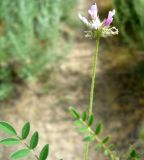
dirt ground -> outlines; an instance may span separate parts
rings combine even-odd
[[[54,69],[53,72],[48,75],[48,80],[47,82],[46,77],[39,82],[31,84],[27,87],[19,88],[24,93],[18,99],[10,102],[9,106],[5,104],[1,104],[0,119],[8,121],[11,123],[20,131],[22,124],[27,121],[30,121],[32,126],[32,130],[37,129],[40,134],[40,142],[38,150],[46,143],[50,143],[50,159],[54,160],[55,159],[81,160],[83,157],[84,144],[82,142],[82,136],[77,132],[75,127],[72,124],[72,119],[68,111],[69,106],[76,106],[79,111],[83,111],[88,109],[90,84],[91,80],[91,65],[92,55],[94,51],[94,42],[83,41],[76,44],[75,45],[71,52],[61,65]],[[136,140],[138,140],[138,130],[144,115],[144,110],[143,103],[139,102],[140,93],[133,93],[136,83],[136,77],[131,73],[131,69],[134,64],[132,63],[127,64],[128,61],[138,61],[142,58],[137,58],[131,54],[129,56],[125,54],[125,50],[119,48],[119,50],[109,48],[107,51],[104,43],[100,48],[99,60],[97,68],[97,77],[95,91],[94,109],[95,115],[95,120],[103,122],[106,129],[103,131],[103,135],[109,134],[113,138],[111,138],[116,147],[122,151],[127,151],[129,144],[132,144]],[[95,160],[99,155],[99,159],[105,159],[101,154],[97,155],[94,149],[94,145],[92,145],[90,150],[91,160]],[[4,153],[1,159],[7,160],[6,155],[11,151],[7,148],[0,146],[1,153]]]
[[[73,121],[69,112],[69,106],[74,106],[81,112],[88,109],[91,78],[91,66],[92,56],[95,49],[95,45],[93,41],[89,40],[84,42],[82,36],[74,46],[70,53],[65,60],[38,82],[32,83],[27,86],[23,86],[18,89],[22,92],[21,96],[18,95],[8,103],[1,103],[0,112],[0,119],[8,121],[14,125],[20,133],[21,126],[27,121],[31,122],[32,131],[37,130],[40,134],[40,142],[37,150],[39,151],[45,143],[50,143],[50,155],[49,159],[54,160],[62,158],[65,160],[82,160],[83,158],[84,143],[82,141],[82,137],[76,130],[71,121]],[[137,73],[136,75],[133,69],[137,64],[139,62],[143,62],[143,54],[139,52],[137,54],[132,50],[125,49],[125,47],[118,45],[116,41],[112,41],[114,48],[110,48],[111,44],[109,41],[102,42],[100,48],[99,59],[97,67],[97,76],[95,89],[94,112],[96,121],[100,121],[104,123],[105,128],[102,135],[111,135],[111,142],[114,143],[121,153],[125,152],[129,149],[129,145],[139,141],[139,128],[143,125],[144,109],[144,91],[143,93],[144,86]],[[93,160],[97,159],[102,160],[107,159],[101,154],[96,154],[94,143],[90,149],[90,159]],[[12,149],[6,148],[0,145],[0,160],[8,160],[8,155]],[[4,137],[3,136],[0,132],[0,137]],[[31,156],[29,160],[33,159]]]
[[[94,49],[93,45],[86,43],[78,43],[74,48],[63,64],[61,65],[51,73],[48,84],[44,82],[41,84],[42,82],[34,84],[30,84],[28,88],[23,88],[19,89],[24,92],[21,97],[17,100],[13,101],[7,107],[5,103],[1,106],[0,119],[5,120],[10,122],[20,131],[22,125],[26,121],[30,121],[33,128],[39,131],[40,135],[40,148],[43,144],[48,143],[50,144],[50,159],[60,159],[60,158],[72,160],[74,159],[78,160],[83,157],[83,143],[81,142],[82,138],[76,131],[75,127],[72,124],[72,119],[69,113],[69,105],[78,106],[80,110],[83,109],[87,109],[88,101],[85,105],[86,100],[83,100],[85,96],[83,93],[83,84],[87,78],[87,74],[89,69],[88,64],[90,64],[90,58],[93,52],[88,48]],[[7,152],[9,152],[8,148],[3,148],[1,145],[0,149],[1,148],[3,155],[1,158],[7,160]]]

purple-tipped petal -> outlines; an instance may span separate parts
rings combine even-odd
[[[86,18],[82,16],[80,15],[82,14],[78,14],[79,17],[81,21],[85,24],[89,26],[90,24]]]
[[[115,10],[111,11],[109,11],[108,18],[103,21],[103,25],[106,26],[110,26],[110,25],[113,21],[113,17],[115,14]]]
[[[96,4],[95,4],[93,5],[92,5],[88,11],[88,12],[93,20],[97,19],[98,15],[97,17],[98,11],[98,9]]]

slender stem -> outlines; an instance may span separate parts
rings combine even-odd
[[[97,38],[96,41],[96,51],[93,58],[93,62],[92,71],[93,69],[92,74],[92,80],[91,84],[90,97],[89,112],[89,117],[93,112],[93,104],[94,90],[95,85],[96,73],[96,68],[98,56],[99,46],[99,38]],[[89,151],[89,143],[86,143],[85,148],[85,160],[88,160],[89,154],[88,155]]]
[[[89,114],[90,116],[93,112],[93,104],[94,90],[95,85],[96,73],[96,68],[98,56],[99,46],[99,38],[97,38],[96,41],[96,51],[93,58],[93,65],[92,80],[91,84],[90,99],[89,110]]]
[[[89,147],[89,143],[86,143],[85,148],[84,160],[88,160],[89,155],[88,154]]]
[[[31,150],[28,144],[22,140],[20,136],[17,135],[17,137],[25,147],[31,151],[36,160],[39,160],[39,158],[34,151],[35,150]]]

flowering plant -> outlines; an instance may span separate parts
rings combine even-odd
[[[74,123],[79,129],[80,132],[84,134],[84,138],[83,140],[85,143],[84,160],[88,160],[89,158],[89,146],[91,142],[96,142],[96,147],[97,151],[101,149],[105,152],[103,153],[112,160],[120,160],[120,156],[118,154],[114,149],[113,151],[112,145],[108,143],[110,138],[111,137],[107,136],[101,139],[99,135],[101,132],[102,128],[102,124],[100,123],[97,124],[94,130],[92,126],[94,121],[93,106],[93,102],[94,90],[96,74],[96,68],[98,56],[99,42],[100,37],[105,37],[118,34],[118,30],[114,27],[110,26],[113,20],[113,16],[115,15],[115,10],[109,12],[108,17],[101,22],[98,16],[98,12],[97,5],[95,4],[91,6],[91,8],[87,11],[90,15],[91,19],[91,21],[89,21],[84,17],[79,14],[79,17],[84,24],[90,29],[86,32],[86,37],[95,38],[96,40],[96,51],[93,58],[93,65],[92,78],[90,94],[90,98],[89,111],[83,112],[82,115],[74,108],[70,106],[70,111],[75,120]],[[20,159],[26,156],[31,152],[34,156],[36,160],[46,160],[48,156],[49,152],[49,145],[47,144],[43,147],[39,155],[33,150],[36,148],[39,141],[39,135],[37,131],[33,134],[28,145],[25,141],[28,136],[29,136],[30,128],[30,124],[29,122],[25,123],[22,129],[21,135],[19,135],[16,131],[13,126],[6,122],[2,121],[0,121],[0,130],[1,130],[13,136],[11,137],[0,140],[0,144],[3,144],[7,146],[11,146],[22,143],[24,146],[24,148],[15,152],[11,154],[10,158],[13,159]],[[130,153],[128,159],[135,160],[139,160],[141,159],[139,154],[133,149]]]
[[[88,12],[90,16],[90,20],[88,20],[88,19],[84,17],[80,14],[79,15],[80,20],[90,29],[87,31],[86,32],[86,37],[93,38],[102,37],[100,36],[105,37],[113,35],[117,35],[118,33],[118,29],[115,28],[117,27],[112,27],[110,26],[113,21],[113,17],[115,14],[115,10],[111,11],[109,11],[108,17],[101,22],[101,21],[98,15],[98,9],[96,4],[92,5],[88,11]]]
[[[111,148],[110,147],[105,144],[107,144],[109,140],[109,136],[106,136],[102,141],[98,136],[101,130],[101,124],[98,124],[94,132],[91,128],[94,120],[93,107],[93,100],[95,83],[96,75],[96,69],[98,57],[99,45],[99,41],[101,37],[106,37],[119,34],[118,33],[118,29],[115,28],[117,27],[111,27],[111,23],[113,22],[113,17],[115,14],[115,10],[111,11],[109,11],[108,17],[101,22],[101,21],[98,15],[98,8],[95,2],[94,6],[93,4],[88,11],[88,12],[90,16],[90,20],[84,17],[80,14],[79,15],[80,20],[87,26],[88,30],[89,31],[85,31],[86,35],[85,36],[89,38],[96,39],[96,51],[93,58],[92,78],[91,86],[90,97],[89,112],[83,113],[82,117],[81,119],[79,115],[78,117],[77,111],[73,108],[71,110],[75,115],[75,112],[77,116],[75,116],[79,123],[85,124],[87,129],[86,131],[87,135],[83,140],[87,142],[85,146],[85,152],[84,159],[87,160],[89,159],[88,151],[90,142],[95,141],[97,142],[97,149],[103,148],[105,152],[105,154],[111,158],[113,160],[119,160],[119,157],[115,151],[111,150]],[[89,115],[87,116],[89,117],[85,118],[87,114]],[[81,131],[81,126],[80,129]]]
[[[117,152],[115,151],[115,147],[113,150],[112,144],[109,144],[110,137],[108,136],[105,137],[101,139],[99,136],[101,132],[102,128],[102,124],[100,123],[97,124],[94,131],[92,126],[94,121],[93,106],[93,100],[95,83],[96,75],[96,69],[98,57],[99,46],[99,42],[101,37],[106,37],[116,35],[118,34],[118,29],[115,27],[111,27],[111,25],[113,21],[113,17],[115,14],[115,10],[111,11],[109,11],[108,16],[108,17],[101,22],[101,21],[98,15],[98,9],[96,3],[95,4],[91,6],[88,12],[90,16],[90,20],[84,17],[80,14],[79,15],[80,20],[87,26],[88,30],[84,32],[87,34],[85,36],[92,39],[96,39],[96,51],[93,57],[92,79],[91,86],[90,95],[89,112],[83,112],[81,116],[76,109],[72,108],[70,109],[74,118],[76,119],[74,123],[75,125],[79,127],[79,131],[85,134],[84,141],[85,143],[84,160],[88,160],[89,158],[89,146],[91,142],[95,141],[96,143],[96,149],[97,151],[101,149],[105,152],[103,153],[112,160],[119,160],[121,159]],[[134,149],[132,149],[129,156],[123,159],[139,160],[141,159],[141,155],[137,153]]]

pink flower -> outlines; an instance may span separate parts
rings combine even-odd
[[[109,11],[108,17],[101,22],[98,15],[98,9],[96,3],[93,5],[92,5],[88,11],[89,14],[91,18],[89,21],[88,19],[84,17],[80,14],[79,15],[80,20],[93,32],[94,31],[99,31],[97,30],[101,31],[103,37],[105,37],[111,35],[118,34],[118,30],[114,27],[110,27],[110,26],[113,21],[113,17],[115,14],[115,10],[111,11]],[[94,33],[90,33],[90,31],[86,32],[91,34],[89,34],[90,36]]]

